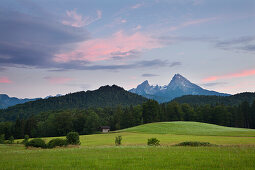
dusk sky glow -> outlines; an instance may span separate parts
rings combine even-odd
[[[64,94],[85,90],[93,90],[105,85],[115,84],[129,90],[147,79],[151,85],[163,85],[168,84],[175,73],[179,73],[191,81],[207,89],[232,94],[249,91],[255,92],[255,0],[148,0],[144,1],[132,0],[35,0],[1,0],[0,11],[0,93],[21,98],[27,98],[44,97],[49,95]]]

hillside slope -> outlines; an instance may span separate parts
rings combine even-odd
[[[193,105],[199,105],[210,104],[214,105],[218,103],[220,104],[229,105],[238,105],[243,102],[246,101],[251,104],[251,103],[255,101],[255,93],[249,92],[244,92],[246,93],[241,93],[229,96],[214,96],[196,95],[188,95],[176,98],[172,101],[175,101],[179,103],[185,103]]]
[[[174,121],[172,122],[163,122],[151,123],[137,126],[121,130],[119,131],[122,132],[132,132],[139,133],[160,134],[166,134],[183,135],[187,135],[208,136],[248,136],[255,137],[255,130],[253,129],[237,128],[227,127],[211,124],[197,122],[179,121]]]
[[[68,94],[64,96],[56,97],[51,97],[47,99],[43,99],[25,103],[10,107],[9,108],[0,110],[0,121],[4,121],[8,120],[12,121],[17,119],[17,117],[21,118],[26,118],[32,115],[39,114],[37,113],[56,110],[73,109],[83,109],[97,107],[115,107],[119,105],[125,106],[141,104],[147,100],[147,99],[143,97],[129,92],[120,87],[115,85],[111,86],[103,86],[96,90],[92,91],[83,91],[75,93]]]

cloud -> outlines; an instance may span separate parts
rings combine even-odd
[[[132,9],[136,9],[141,7],[145,4],[143,3],[140,3],[136,4],[131,7]]]
[[[102,12],[99,10],[96,11],[97,15],[96,17],[84,16],[86,17],[84,17],[76,12],[76,9],[72,10],[67,10],[66,12],[67,18],[61,22],[63,23],[61,24],[68,25],[74,27],[81,27],[86,26],[102,18]]]
[[[225,82],[210,82],[212,83],[207,83],[201,84],[201,86],[205,86],[209,87],[214,86],[228,84]]]
[[[253,45],[248,45],[241,47],[242,50],[249,51],[255,51],[255,44]]]
[[[173,62],[168,66],[171,67],[182,65],[182,63],[180,62]]]
[[[208,82],[224,79],[229,79],[234,78],[245,77],[253,75],[255,75],[255,69],[251,70],[246,70],[236,73],[227,74],[223,75],[215,76],[211,76],[203,79],[202,81],[207,82]]]
[[[59,64],[54,62],[52,58],[57,53],[64,50],[71,49],[75,43],[83,41],[84,42],[89,36],[88,32],[84,29],[66,26],[58,22],[56,16],[51,16],[48,14],[46,18],[45,15],[46,14],[38,12],[36,16],[31,15],[15,11],[8,11],[0,10],[0,54],[0,67],[29,67],[50,68],[59,67]]]
[[[121,22],[122,23],[126,23],[128,21],[126,19],[122,19]]]
[[[183,28],[193,25],[195,25],[211,21],[218,19],[220,18],[217,17],[213,17],[209,18],[205,18],[193,20],[187,21],[178,25],[174,26],[171,26],[168,31],[173,31]]]
[[[117,70],[125,70],[130,69],[149,68],[153,68],[168,67],[172,67],[176,65],[173,63],[177,63],[175,62],[170,62],[166,60],[155,59],[153,60],[144,60],[138,61],[131,63],[118,64],[106,65],[99,65],[83,64],[85,65],[79,64],[74,64],[66,65],[58,69],[50,70],[53,71],[63,71],[72,69],[79,70],[112,70],[110,71]]]
[[[112,36],[111,37],[103,38],[93,39],[80,43],[76,49],[66,53],[62,53],[56,54],[54,59],[56,62],[63,63],[73,61],[100,61],[112,59],[112,58],[117,55],[114,54],[122,54],[117,56],[122,57],[128,57],[133,54],[134,51],[139,52],[150,49],[162,47],[162,44],[158,43],[157,40],[149,36],[139,32],[129,35],[123,33],[123,31],[119,31]]]
[[[156,74],[151,74],[145,73],[147,74],[142,74],[143,77],[151,77],[160,76]]]
[[[192,4],[195,6],[200,5],[204,3],[204,0],[193,0]]]
[[[209,37],[196,37],[180,36],[170,36],[164,35],[166,36],[160,36],[155,38],[157,39],[159,43],[166,45],[170,45],[178,42],[182,42],[195,41],[201,41],[210,42],[214,42],[216,41],[215,38]]]
[[[255,50],[255,36],[242,36],[233,39],[227,40],[220,40],[216,41],[215,46],[216,48],[220,48],[224,50],[241,50],[249,52],[254,52]]]
[[[137,25],[133,30],[136,30],[134,31],[139,30],[143,27],[141,25]]]
[[[8,83],[6,84],[12,83],[11,79],[10,81],[8,77],[0,77],[0,83]]]
[[[136,50],[129,50],[131,51],[121,52],[119,51],[111,53],[112,57],[111,59],[118,60],[130,59],[134,59],[141,55],[141,52]],[[128,58],[126,57],[127,55],[128,57]]]
[[[170,45],[179,42],[198,41],[205,42],[213,44],[216,48],[219,48],[225,50],[229,50],[234,51],[232,50],[239,51],[254,52],[255,50],[255,36],[241,36],[236,38],[225,40],[220,40],[219,38],[215,37],[204,37],[206,36],[197,37],[177,36],[169,36],[165,35],[163,36],[157,37],[159,43],[166,45]]]
[[[52,84],[67,84],[65,83],[69,82],[73,80],[73,78],[61,77],[51,77],[47,76],[43,78],[48,81]]]

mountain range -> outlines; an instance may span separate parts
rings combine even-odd
[[[34,98],[30,99],[28,98],[22,99],[15,97],[10,97],[6,94],[0,94],[0,109],[4,109],[9,107],[12,106],[19,104],[21,104],[31,101],[33,101],[38,100],[43,98]],[[55,95],[57,96],[51,96],[51,95],[44,98],[45,99],[47,99],[51,97],[58,97],[63,95],[60,94]]]
[[[185,95],[204,95],[225,96],[230,96],[230,94],[215,92],[217,91],[212,91],[204,89],[197,85],[191,82],[180,74],[175,74],[174,76],[168,85],[161,86],[155,85],[157,86],[153,86],[149,84],[148,80],[145,81],[139,85],[137,87],[130,90],[129,91],[143,96],[147,98],[157,100],[159,103],[168,102],[172,100],[177,97],[179,97]]]
[[[150,99],[153,99],[159,102],[159,103],[168,102],[172,100],[177,97],[180,97],[186,95],[203,95],[224,96],[229,96],[229,94],[216,92],[217,91],[210,91],[202,88],[186,79],[186,78],[179,74],[175,74],[174,76],[168,85],[162,86],[153,86],[149,84],[148,80],[145,81],[136,87],[128,91],[137,94]],[[24,98],[26,99],[21,99],[14,97],[9,97],[8,95],[4,94],[0,94],[0,109],[4,109],[17,104],[22,104],[31,101],[42,99],[43,98],[36,98],[32,99]],[[48,96],[43,99],[45,99],[62,96],[63,95],[59,94],[55,96]]]
[[[39,99],[41,98],[27,99],[29,98],[21,99],[14,97],[9,97],[8,95],[4,94],[0,94],[0,109],[2,109],[18,104],[22,104],[26,102],[33,101]]]

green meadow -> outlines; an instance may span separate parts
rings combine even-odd
[[[27,149],[22,145],[15,144],[13,145],[0,145],[0,169],[255,169],[255,130],[247,129],[225,127],[203,123],[193,122],[165,122],[142,125],[126,129],[105,134],[84,135],[80,136],[81,144],[79,147],[69,147],[50,149]],[[187,147],[173,146],[176,144],[185,141],[194,141],[209,142],[218,146],[204,147]],[[157,147],[146,146],[147,138],[155,137],[160,140],[161,146]],[[114,146],[115,136],[122,135],[122,146]],[[46,142],[52,138],[45,138]]]

